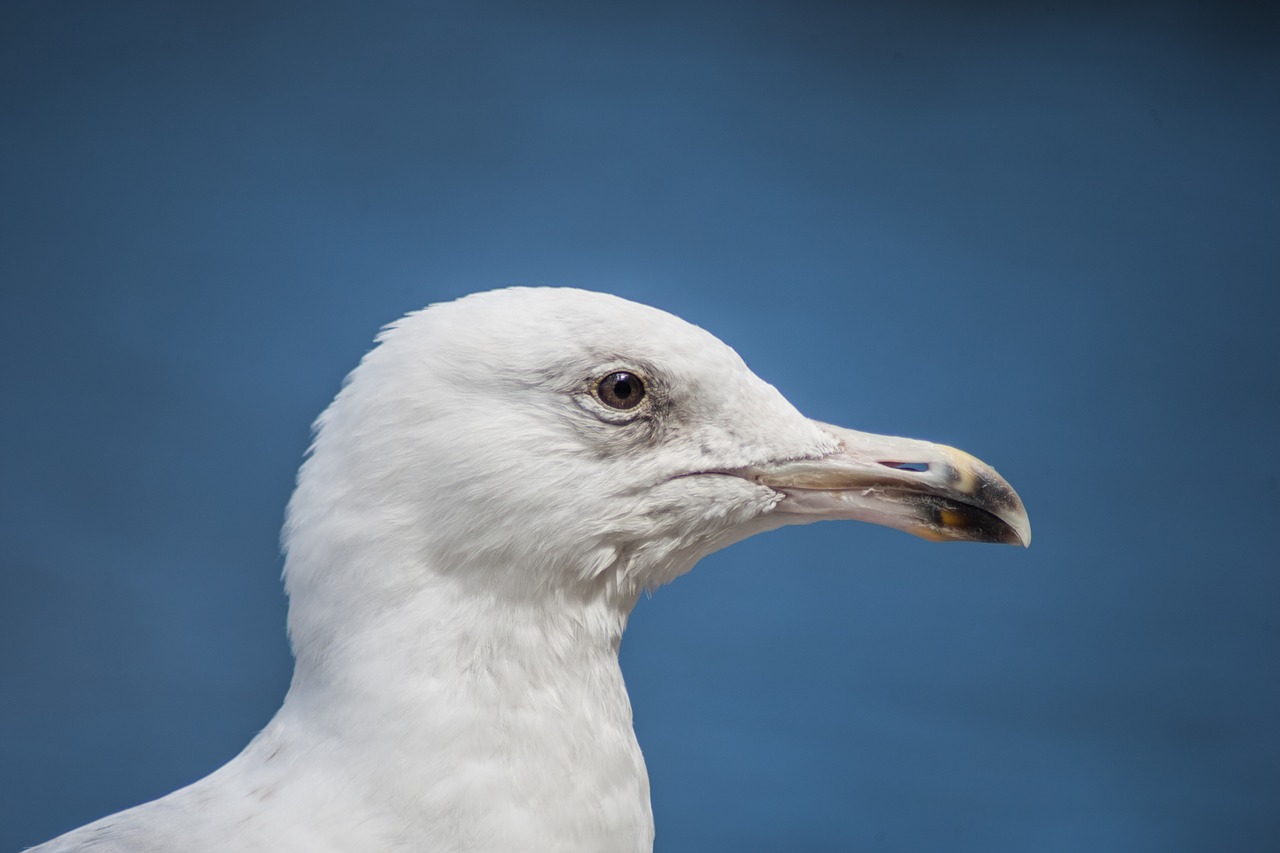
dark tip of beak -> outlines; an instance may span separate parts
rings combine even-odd
[[[955,541],[967,541],[1025,546],[1024,540],[1012,526],[989,511],[969,504],[944,499],[940,500],[930,500],[930,525],[946,538]]]

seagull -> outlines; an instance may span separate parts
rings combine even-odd
[[[417,311],[387,326],[315,424],[314,439],[297,479],[282,536],[295,672],[281,709],[239,755],[210,775],[159,799],[116,813],[33,848],[41,853],[231,853],[325,853],[343,851],[543,851],[603,853],[652,851],[654,833],[649,784],[618,659],[620,640],[638,596],[687,572],[704,556],[761,531],[822,520],[854,519],[897,528],[925,538],[1029,545],[1030,525],[1020,497],[991,467],[958,449],[922,441],[864,433],[807,419],[712,334],[660,310],[601,293],[565,288],[511,288],[472,295]]]

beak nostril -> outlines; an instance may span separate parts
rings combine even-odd
[[[918,472],[927,472],[930,467],[929,463],[917,462],[906,462],[882,461],[878,464],[891,468],[899,470]]]

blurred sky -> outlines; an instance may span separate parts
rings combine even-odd
[[[1280,466],[1275,457],[1280,416],[1280,25],[1264,3],[649,3],[5,2],[0,8],[0,462],[0,850],[16,849],[192,781],[232,757],[277,708],[290,676],[276,532],[312,422],[383,323],[423,304],[505,284],[565,284],[605,290],[665,308],[717,333],[809,415],[855,428],[945,440],[993,462],[1024,496],[1036,531],[1031,550],[928,543],[855,523],[787,529],[736,545],[638,606],[622,654],[652,781],[659,851],[1273,851],[1280,848]]]

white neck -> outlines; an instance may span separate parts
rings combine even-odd
[[[360,801],[333,805],[349,814],[372,814],[382,844],[431,840],[435,849],[651,850],[653,833],[647,774],[633,731],[631,709],[618,663],[619,642],[636,595],[597,594],[571,600],[550,592],[538,598],[483,596],[477,584],[420,569],[410,572],[386,572],[383,576],[419,578],[413,589],[380,590],[373,600],[307,600],[308,615],[290,620],[298,658],[293,684],[281,710],[248,753],[305,748],[289,762],[293,771],[312,761],[325,766],[316,777],[347,779],[343,795]],[[326,624],[343,633],[319,636]]]

